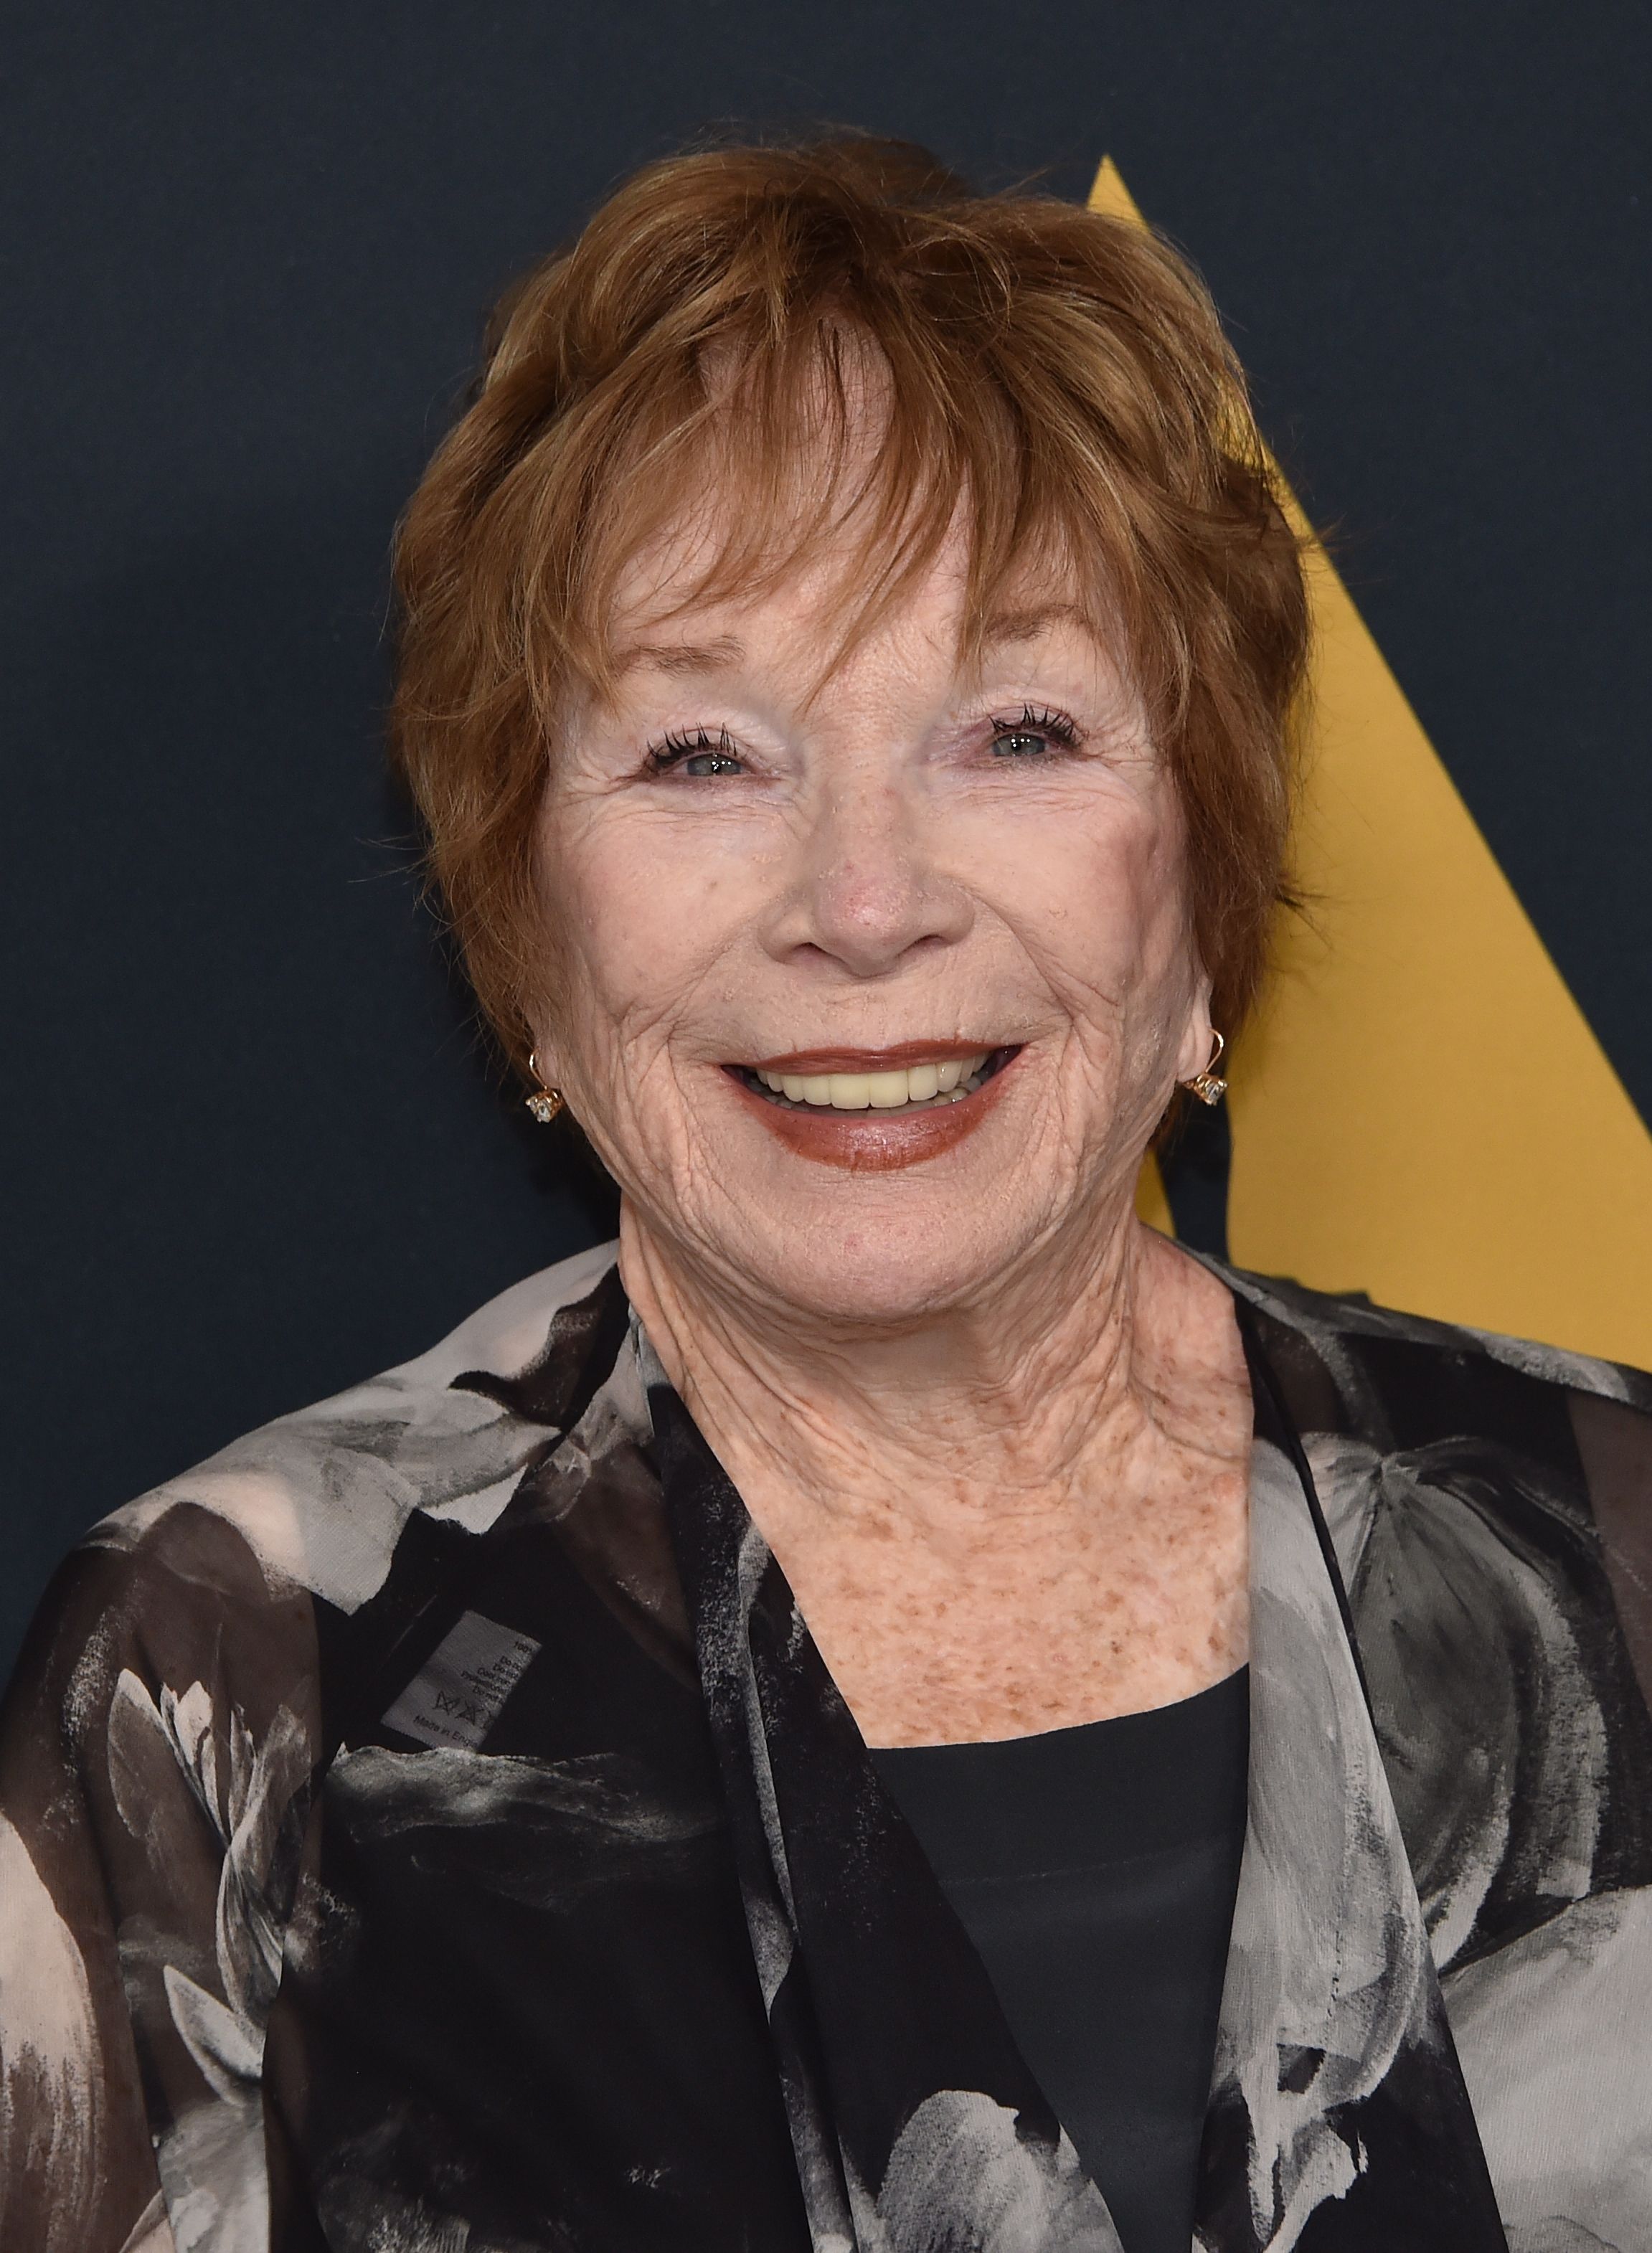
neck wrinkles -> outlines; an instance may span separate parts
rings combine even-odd
[[[788,1322],[686,1269],[627,1210],[621,1228],[623,1278],[665,1368],[713,1448],[763,1523],[763,1504],[867,1532],[899,1518],[903,1532],[972,1545],[1002,1529],[1007,1510],[1027,1521],[1086,1508],[1127,1507],[1146,1498],[1160,1444],[1201,1445],[1209,1410],[1192,1411],[1186,1396],[1244,1369],[1226,1290],[1212,1275],[1141,1225],[1126,1205],[1062,1259],[1047,1256],[996,1289],[989,1303],[885,1329]]]

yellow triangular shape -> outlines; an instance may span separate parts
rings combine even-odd
[[[1234,1141],[1229,1242],[1236,1262],[1328,1289],[1363,1289],[1379,1302],[1652,1367],[1652,1139],[1489,851],[1325,553],[1292,499],[1289,508],[1306,540],[1314,614],[1314,736],[1296,861],[1299,881],[1315,903],[1314,928],[1294,922],[1281,933],[1277,975],[1258,1016],[1235,1048],[1230,1098]],[[1090,207],[1140,223],[1140,214],[1111,159],[1101,164]],[[1164,1195],[1151,1168],[1138,1195],[1144,1217],[1161,1219]]]

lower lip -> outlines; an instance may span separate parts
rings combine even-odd
[[[845,1113],[823,1106],[806,1110],[777,1105],[757,1094],[732,1071],[725,1076],[761,1123],[793,1152],[816,1162],[856,1172],[889,1172],[917,1164],[954,1148],[986,1120],[1016,1061],[1014,1057],[972,1094],[959,1101],[898,1117],[874,1110]]]

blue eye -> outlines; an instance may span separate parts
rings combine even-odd
[[[992,756],[1001,758],[1036,758],[1077,750],[1079,741],[1078,730],[1072,720],[1063,714],[1027,705],[1017,719],[999,718],[993,720]]]
[[[703,728],[688,734],[669,736],[648,748],[645,763],[648,771],[659,777],[679,769],[687,777],[701,778],[739,774],[745,769],[725,731],[714,737]]]

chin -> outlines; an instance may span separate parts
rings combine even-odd
[[[896,1171],[847,1174],[809,1167],[805,1175],[794,1158],[756,1178],[737,1217],[737,1265],[746,1269],[756,1303],[780,1303],[803,1315],[825,1322],[896,1326],[979,1301],[1037,1241],[1042,1202],[1030,1196],[1028,1177],[961,1162],[958,1159]]]
[[[1014,1067],[1017,1050],[979,1059],[984,1069],[963,1076],[951,1101],[882,1114],[778,1102],[754,1072],[722,1075],[698,1117],[680,1122],[670,1140],[699,1154],[695,1163],[655,1175],[661,1194],[645,1200],[691,1261],[718,1272],[757,1310],[832,1325],[895,1327],[981,1303],[1048,1234],[1051,1217],[1076,1199],[1079,1184],[1064,1177],[1055,1140],[1037,1128],[1038,1082]]]
[[[903,1229],[882,1229],[872,1224],[799,1251],[794,1240],[785,1264],[784,1291],[776,1291],[771,1275],[763,1294],[771,1301],[779,1297],[796,1315],[812,1322],[851,1327],[898,1328],[968,1307],[991,1289],[1012,1253],[990,1243],[963,1243],[938,1258],[934,1231],[926,1230],[920,1238]]]

